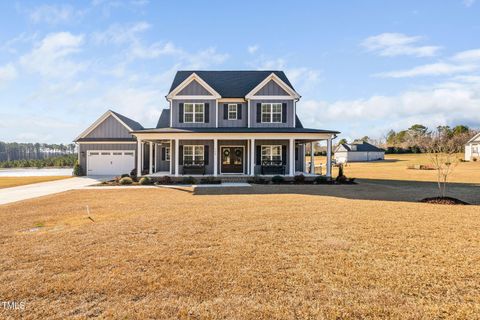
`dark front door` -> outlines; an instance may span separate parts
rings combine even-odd
[[[221,147],[221,173],[243,173],[243,167],[244,147]]]

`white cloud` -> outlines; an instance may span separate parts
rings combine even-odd
[[[442,48],[438,46],[418,46],[417,43],[424,38],[420,36],[410,36],[400,33],[384,33],[366,38],[361,44],[364,47],[369,51],[375,52],[382,56],[395,56],[406,55],[420,57],[425,57],[434,56]]]
[[[20,60],[21,65],[28,71],[38,73],[44,76],[49,77],[67,78],[72,76],[85,69],[86,64],[81,62],[76,62],[70,59],[70,56],[79,52],[84,42],[84,35],[74,35],[68,32],[50,33],[38,43],[31,52],[21,57]]]
[[[456,61],[463,62],[469,62],[476,61],[480,61],[480,49],[473,49],[471,50],[463,51],[458,53],[454,55],[452,59]]]
[[[437,62],[439,63],[428,64],[415,67],[410,69],[393,71],[376,74],[376,76],[380,77],[401,78],[407,78],[421,76],[432,76],[449,75],[461,73],[465,72],[469,72],[477,70],[479,66],[471,64],[459,64],[461,65],[441,62]]]
[[[40,23],[44,22],[52,25],[60,23],[71,22],[75,20],[84,14],[80,11],[75,10],[72,6],[68,5],[48,5],[44,4],[34,8],[29,12],[29,17],[32,22],[36,23]]]
[[[94,41],[98,44],[111,44],[120,45],[139,41],[138,34],[146,31],[152,27],[148,22],[141,21],[133,24],[125,25],[115,24],[110,26],[106,31],[100,32],[95,32],[92,37]]]
[[[9,81],[13,80],[18,76],[17,71],[13,64],[10,63],[4,66],[0,66],[0,85]]]
[[[463,0],[463,5],[468,8],[469,7],[470,7],[477,1],[475,0]]]
[[[465,124],[473,126],[480,126],[480,114],[477,109],[480,104],[480,78],[470,78],[454,78],[450,83],[439,83],[430,87],[414,89],[395,95],[375,95],[365,99],[341,100],[330,103],[323,101],[313,100],[299,101],[297,110],[305,126],[329,129],[337,129],[342,131],[342,135],[351,138],[356,138],[366,135],[379,138],[390,129],[398,130],[407,128],[412,125],[419,122],[433,128],[439,125],[446,125]]]
[[[251,54],[253,54],[257,52],[259,48],[259,46],[257,45],[251,45],[253,46],[248,46],[247,51]]]

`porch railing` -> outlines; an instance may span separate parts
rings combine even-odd
[[[281,160],[265,160],[261,162],[261,174],[264,175],[275,175],[273,174],[285,175],[286,169],[286,167]]]

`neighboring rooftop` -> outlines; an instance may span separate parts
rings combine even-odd
[[[346,143],[342,144],[341,144],[347,151],[356,152],[380,152],[384,151],[384,150],[364,141],[354,141],[353,143],[347,144]]]
[[[273,73],[289,86],[294,89],[290,82],[283,71],[276,71],[272,70],[268,71],[193,71],[178,71],[176,74],[169,92],[170,93],[193,73],[197,74],[202,79],[224,98],[242,98],[244,97],[271,74]]]

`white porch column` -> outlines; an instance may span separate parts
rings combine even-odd
[[[306,158],[306,144],[303,144],[302,147],[303,153],[302,151],[303,156],[303,160],[302,158],[303,164],[303,172],[306,173],[307,173]]]
[[[331,173],[332,165],[331,160],[332,154],[331,156],[332,150],[332,139],[331,137],[327,139],[327,162],[326,175],[327,177],[331,177]]]
[[[213,161],[214,167],[213,175],[216,176],[218,175],[218,139],[214,138],[214,148],[213,157],[214,163]]]
[[[174,142],[175,140],[175,176],[178,177],[179,175],[179,139],[175,139]]]
[[[170,157],[169,162],[169,173],[172,174],[173,172],[173,163],[172,159],[173,159],[172,155],[174,151],[173,152],[172,145],[172,140],[169,140],[169,146],[170,154],[169,152]]]
[[[142,140],[141,147],[141,169],[143,172],[144,166],[144,143]]]
[[[311,174],[315,174],[315,165],[314,146],[314,142],[311,142],[310,145],[311,150],[310,161],[310,172]]]
[[[255,175],[255,139],[251,139],[250,142],[250,157],[251,155],[250,162],[250,175],[253,176]]]
[[[141,152],[142,146],[142,141],[143,140],[139,139],[137,141],[137,153],[136,151],[137,159],[137,176],[140,177],[141,175],[141,158],[142,150]]]
[[[153,143],[151,140],[149,143],[149,174],[152,174],[153,173],[152,169],[153,161]]]
[[[288,153],[289,161],[289,176],[294,176],[295,174],[295,139],[289,139],[289,155]]]
[[[158,145],[156,142],[155,144],[154,151],[155,149],[154,155],[155,153],[154,162],[154,172],[157,172],[157,157],[158,149]]]

